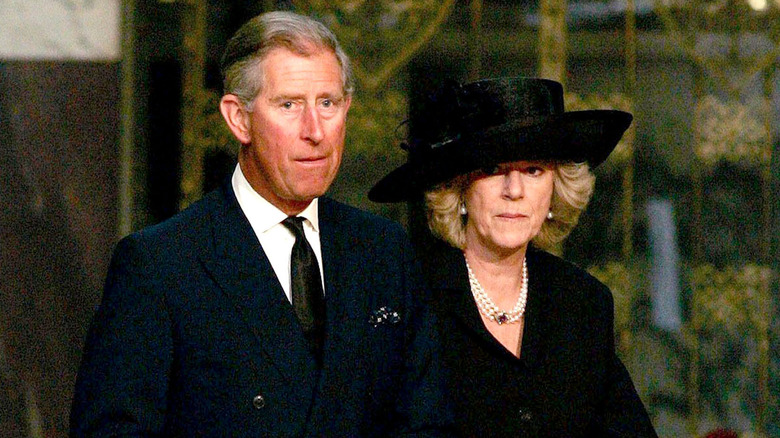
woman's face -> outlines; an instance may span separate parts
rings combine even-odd
[[[498,254],[508,254],[525,247],[537,235],[549,212],[553,190],[553,164],[535,161],[517,161],[502,164],[493,169],[478,172],[476,179],[468,186],[464,194],[464,200],[468,214],[466,228],[466,247],[471,250],[483,249]]]

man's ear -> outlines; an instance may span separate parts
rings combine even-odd
[[[352,97],[352,95],[351,94],[346,96],[345,103],[346,112],[348,112],[350,107],[351,107]]]
[[[242,145],[249,144],[251,140],[250,131],[249,116],[239,98],[233,94],[226,94],[221,98],[220,105],[220,111],[228,127],[233,134]]]

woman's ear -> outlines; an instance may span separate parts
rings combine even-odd
[[[235,94],[226,94],[221,98],[220,105],[220,111],[228,127],[233,134],[242,145],[251,143],[250,127],[248,114],[240,100]]]

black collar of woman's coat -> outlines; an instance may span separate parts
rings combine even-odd
[[[462,251],[447,244],[439,239],[434,243],[425,245],[421,252],[424,269],[433,292],[434,300],[433,306],[439,310],[443,317],[448,318],[478,337],[484,343],[510,360],[514,358],[499,342],[495,340],[485,327],[471,293],[468,281],[468,276]],[[530,247],[527,253],[529,276],[529,290],[520,362],[527,367],[532,368],[538,365],[542,359],[545,336],[548,322],[545,315],[549,302],[551,290],[549,286],[545,284],[547,279],[551,278],[545,266],[545,259],[553,256]],[[535,271],[538,275],[530,274]]]

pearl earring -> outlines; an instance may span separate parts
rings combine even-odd
[[[547,219],[550,220],[552,220],[554,216],[552,211],[549,211],[547,215]]]
[[[459,209],[460,215],[466,215],[467,213],[466,207],[464,202],[461,202],[460,205]]]

